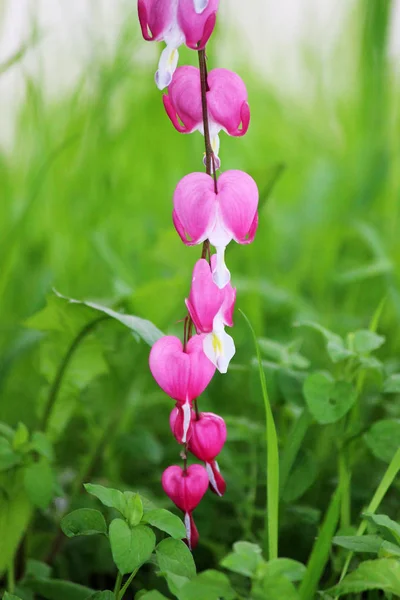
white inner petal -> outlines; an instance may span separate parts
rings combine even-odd
[[[194,7],[197,14],[201,14],[207,8],[209,1],[210,0],[193,0]]]
[[[203,343],[203,350],[205,354],[221,373],[226,373],[230,362],[235,353],[235,345],[233,339],[225,331],[221,315],[218,313],[214,319],[213,327],[213,331],[205,336]]]
[[[175,44],[168,44],[161,54],[159,62],[158,69],[155,75],[155,79],[157,87],[161,90],[169,86],[172,80],[173,75],[177,67],[179,57],[179,53]]]
[[[222,289],[228,284],[231,278],[230,272],[226,266],[225,261],[225,246],[222,246],[213,244],[216,248],[217,259],[215,266],[212,272],[213,280],[218,287]],[[210,238],[210,242],[213,243],[211,240],[211,235]]]
[[[219,490],[218,487],[213,470],[210,464],[209,463],[205,463],[206,469],[209,479],[209,481],[211,485],[217,494],[218,496],[222,496],[222,495]]]
[[[190,517],[189,513],[185,513],[184,522],[186,530],[187,539],[189,546],[190,551],[191,549],[191,524]]]
[[[189,402],[187,398],[185,403],[182,405],[183,415],[183,428],[182,443],[186,443],[187,441],[187,435],[191,420],[191,407]]]

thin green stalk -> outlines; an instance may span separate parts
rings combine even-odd
[[[57,399],[64,375],[71,360],[75,352],[85,337],[101,322],[111,317],[107,316],[102,316],[88,323],[77,335],[72,342],[59,366],[56,376],[51,386],[42,419],[41,427],[44,432],[46,430],[51,413]]]
[[[309,559],[306,572],[299,589],[300,600],[314,600],[318,585],[328,560],[331,546],[331,541],[336,530],[339,518],[342,491],[339,485],[333,495],[323,523]]]
[[[119,594],[118,599],[118,600],[122,600],[125,594],[133,580],[136,575],[138,571],[138,569],[135,569],[129,577],[128,579],[122,588]]]
[[[339,452],[338,464],[339,480],[339,486],[341,489],[341,502],[340,523],[342,528],[348,528],[351,524],[351,471],[349,467],[345,448],[341,448]]]
[[[114,596],[115,600],[119,600],[119,596],[121,588],[122,580],[123,577],[121,573],[119,571],[118,573],[115,584],[114,591]]]
[[[365,512],[372,513],[376,511],[400,470],[400,448],[399,448],[393,458],[384,474],[380,483],[370,503]],[[351,560],[353,556],[353,552],[350,552],[347,557],[340,578],[340,582],[344,578],[348,570]],[[368,523],[363,519],[356,533],[357,536],[361,536],[365,531]]]
[[[265,531],[267,535],[268,541],[265,549],[267,553],[268,560],[272,560],[278,558],[278,533],[279,511],[279,455],[277,435],[274,419],[269,399],[264,370],[262,364],[261,354],[258,342],[253,327],[244,312],[240,310],[248,325],[252,333],[256,349],[262,393],[264,402],[266,417],[266,428],[265,432],[266,436],[267,466],[267,479],[266,483],[267,491],[267,501],[265,521]]]

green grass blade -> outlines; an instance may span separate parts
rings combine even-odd
[[[317,590],[319,582],[324,570],[329,557],[331,542],[336,530],[339,518],[340,511],[342,490],[339,485],[333,495],[327,512],[318,537],[315,543],[307,565],[307,570],[299,590],[301,600],[313,600]]]
[[[268,560],[272,560],[278,557],[278,534],[279,512],[279,456],[278,443],[276,429],[268,394],[264,370],[262,364],[261,353],[255,332],[247,316],[239,309],[246,321],[252,333],[256,349],[259,371],[260,380],[266,415],[266,429],[267,469],[267,491],[266,530],[268,540],[267,549]]]
[[[280,496],[283,493],[287,480],[307,431],[313,419],[307,409],[304,409],[302,413],[293,426],[289,434],[287,443],[281,455],[280,468]]]

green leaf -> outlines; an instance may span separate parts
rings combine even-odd
[[[139,525],[131,529],[127,523],[121,519],[114,519],[111,523],[109,531],[109,535],[112,553],[114,561],[121,574],[125,574],[130,573],[146,562],[150,557],[156,545],[156,539],[152,530],[144,525]]]
[[[64,296],[56,292],[58,298],[62,301],[67,302],[69,306],[76,310],[76,306],[83,306],[91,309],[93,313],[101,313],[108,316],[122,324],[143,340],[150,346],[151,346],[164,335],[154,324],[147,320],[142,318],[117,312],[107,307],[95,303],[76,300]]]
[[[304,451],[300,450],[297,456],[292,470],[289,476],[283,492],[283,499],[288,504],[298,499],[312,486],[316,479],[318,473],[317,464],[311,452]]]
[[[247,577],[253,577],[258,567],[263,561],[261,553],[261,549],[258,545],[247,542],[238,541],[234,544],[233,549],[234,551],[226,556],[221,562],[221,566],[233,572],[238,573]]]
[[[366,434],[364,434],[364,440],[374,456],[379,459],[389,464],[400,445],[400,420],[392,420],[388,419],[375,422]]]
[[[180,576],[187,577],[190,579],[196,575],[196,568],[192,554],[185,543],[180,540],[176,540],[172,538],[168,538],[159,543],[156,549],[156,555],[159,568],[161,572],[170,572]]]
[[[138,493],[128,492],[123,492],[126,499],[126,511],[125,515],[127,519],[130,526],[133,527],[139,524],[143,516],[143,504],[140,496]]]
[[[188,577],[176,574],[169,571],[162,573],[166,579],[169,590],[173,595],[180,599],[180,591],[183,587],[186,584],[190,581]]]
[[[387,541],[383,541],[381,545],[378,553],[378,557],[381,558],[395,558],[399,559],[400,557],[400,546]]]
[[[251,597],[255,600],[299,600],[299,595],[292,582],[283,575],[267,573],[260,583],[256,582],[253,587]]]
[[[366,535],[362,536],[337,536],[332,539],[332,543],[338,546],[342,547],[346,549],[354,552],[371,553],[376,554],[379,550],[384,540],[380,537],[375,535]]]
[[[101,512],[87,508],[82,508],[74,511],[63,517],[61,521],[61,528],[65,535],[70,538],[77,536],[83,536],[99,534],[107,534],[107,526],[104,518]]]
[[[6,591],[3,596],[3,600],[20,600],[22,599],[18,596],[10,594]]]
[[[46,600],[87,600],[87,597],[95,592],[89,588],[71,582],[54,579],[30,579],[25,582],[25,586],[32,590],[36,594],[38,594]]]
[[[383,337],[370,330],[359,330],[354,333],[352,342],[353,344],[354,351],[359,354],[369,354],[383,345],[385,341],[385,337]]]
[[[236,594],[231,586],[228,578],[226,575],[215,570],[207,570],[196,576],[179,590],[179,600],[218,600],[222,599],[227,600],[232,600],[236,598]]]
[[[50,461],[54,459],[53,447],[50,441],[44,433],[39,431],[35,431],[32,435],[30,446],[31,450],[35,451],[42,456]]]
[[[386,393],[400,393],[400,374],[393,374],[386,380],[384,384],[383,391]]]
[[[338,335],[332,332],[318,324],[311,321],[303,321],[295,324],[298,326],[304,326],[309,327],[321,333],[326,341],[326,348],[332,362],[336,363],[346,359],[355,354],[352,351],[346,348],[344,340]]]
[[[147,591],[143,594],[140,594],[136,595],[135,600],[168,600],[166,596],[155,590],[151,591]]]
[[[126,497],[123,492],[116,489],[106,487],[99,485],[87,483],[88,484],[84,484],[85,489],[89,494],[93,495],[99,499],[102,504],[110,508],[114,508],[126,517],[127,505],[127,501]]]
[[[115,597],[113,592],[107,590],[105,591],[100,591],[95,593],[87,598],[86,600],[114,600]]]
[[[51,577],[51,572],[52,570],[50,566],[44,562],[33,559],[28,559],[26,566],[25,577],[29,577],[46,579]]]
[[[157,509],[146,512],[143,517],[143,521],[169,534],[173,538],[178,539],[182,539],[186,537],[186,529],[181,519],[166,509]]]
[[[283,576],[292,582],[297,582],[302,581],[306,571],[306,566],[302,563],[292,559],[284,558],[279,558],[267,562],[263,568],[263,572],[270,577]]]
[[[400,562],[395,559],[379,559],[375,560],[362,562],[357,569],[345,577],[342,582],[327,591],[329,593],[336,596],[341,596],[345,594],[358,594],[367,590],[380,590],[388,594],[400,595]]]
[[[50,465],[46,459],[41,459],[41,460],[26,467],[24,471],[24,483],[27,494],[33,504],[37,507],[43,509],[47,508],[53,498],[54,492],[55,480],[53,471]]]
[[[388,541],[395,544],[400,545],[400,524],[399,524],[391,519],[386,515],[381,514],[363,513],[363,518],[375,526],[380,534]]]
[[[17,450],[19,449],[27,443],[29,439],[29,432],[27,428],[24,423],[20,422],[19,422],[15,431],[15,432],[12,444],[14,449]]]
[[[343,381],[335,381],[328,375],[324,373],[312,373],[305,381],[303,389],[308,408],[318,423],[323,424],[328,424],[337,422],[349,411],[356,401],[356,394],[354,388],[350,383]]]
[[[17,465],[21,462],[21,456],[14,451],[10,442],[10,441],[3,437],[0,437],[0,471],[5,471],[12,468]]]

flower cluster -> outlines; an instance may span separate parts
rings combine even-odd
[[[173,199],[173,224],[183,243],[188,246],[202,244],[202,255],[194,267],[190,292],[186,302],[188,313],[185,322],[183,341],[174,336],[164,336],[153,345],[149,361],[152,374],[159,386],[176,403],[170,415],[170,427],[178,443],[182,445],[183,467],[172,466],[163,471],[162,482],[165,492],[184,514],[189,548],[194,548],[198,540],[198,534],[192,515],[208,488],[221,497],[227,488],[216,461],[226,441],[227,433],[224,420],[216,414],[198,411],[198,399],[208,386],[216,371],[226,373],[235,351],[234,341],[224,327],[232,327],[236,293],[230,282],[231,276],[225,262],[225,249],[232,240],[242,245],[253,241],[258,225],[258,189],[253,179],[243,171],[229,170],[216,177],[221,165],[219,157],[219,134],[222,130],[232,136],[243,136],[248,130],[250,118],[246,87],[238,75],[225,69],[217,69],[207,72],[205,48],[215,26],[218,0],[138,0],[138,13],[143,36],[147,40],[164,41],[167,45],[162,53],[155,79],[159,89],[169,88],[162,98],[166,112],[177,131],[187,134],[198,131],[205,136],[205,171],[188,174],[177,184]],[[200,69],[186,65],[178,68],[178,48],[182,43],[198,52]],[[186,465],[189,452],[205,464]],[[211,254],[210,246],[215,246],[215,254]]]

